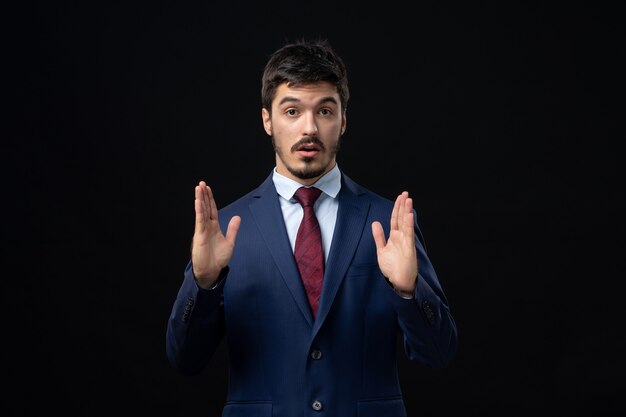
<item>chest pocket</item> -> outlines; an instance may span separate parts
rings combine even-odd
[[[365,264],[354,264],[349,267],[347,272],[347,276],[365,276],[382,275],[382,274],[377,263],[367,263]]]

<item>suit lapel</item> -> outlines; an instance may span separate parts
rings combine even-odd
[[[280,205],[279,198],[270,175],[266,180],[254,193],[255,200],[249,206],[252,215],[269,250],[281,274],[295,301],[309,325],[313,326],[313,318],[297,267],[286,230]]]
[[[323,286],[318,313],[314,324],[313,337],[320,328],[326,317],[348,268],[352,262],[353,256],[364,230],[365,223],[369,209],[369,203],[365,204],[359,196],[365,193],[356,184],[342,173],[342,187],[338,196],[339,204],[336,223],[327,264],[325,271]]]

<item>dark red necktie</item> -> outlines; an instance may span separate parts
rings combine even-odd
[[[302,187],[296,191],[294,198],[303,206],[303,218],[297,233],[294,254],[295,258],[314,318],[315,318],[321,293],[324,270],[324,256],[323,252],[320,227],[313,209],[313,205],[321,193],[320,189],[312,187],[308,188]]]

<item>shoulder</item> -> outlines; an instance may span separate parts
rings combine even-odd
[[[365,201],[375,206],[389,209],[393,208],[394,201],[358,183],[342,172],[342,190],[345,192],[350,193],[358,197],[360,200]]]
[[[241,215],[247,211],[249,206],[261,198],[270,198],[278,195],[277,193],[272,180],[272,176],[270,175],[257,187],[240,197],[219,209],[220,213],[223,213],[228,216],[237,215]]]

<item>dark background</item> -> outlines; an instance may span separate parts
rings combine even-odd
[[[620,291],[624,242],[622,161],[623,87],[624,28],[622,15],[600,3],[448,2],[363,4],[276,2],[255,4],[186,2],[35,2],[5,5],[3,27],[5,130],[2,141],[2,368],[1,414],[9,416],[54,414],[92,416],[125,414],[174,416],[193,415],[218,416],[225,398],[227,374],[224,344],[206,371],[195,377],[182,377],[169,367],[164,354],[166,322],[187,262],[193,226],[193,188],[201,178],[213,186],[220,207],[258,185],[274,166],[273,152],[260,120],[260,76],[268,55],[284,43],[302,37],[326,37],[347,62],[352,96],[348,112],[348,127],[337,162],[352,179],[391,199],[404,189],[412,192],[428,250],[450,302],[459,330],[459,352],[448,370],[431,370],[400,357],[399,365],[409,416],[519,416],[546,411],[565,416],[617,415],[625,412],[623,297]]]

